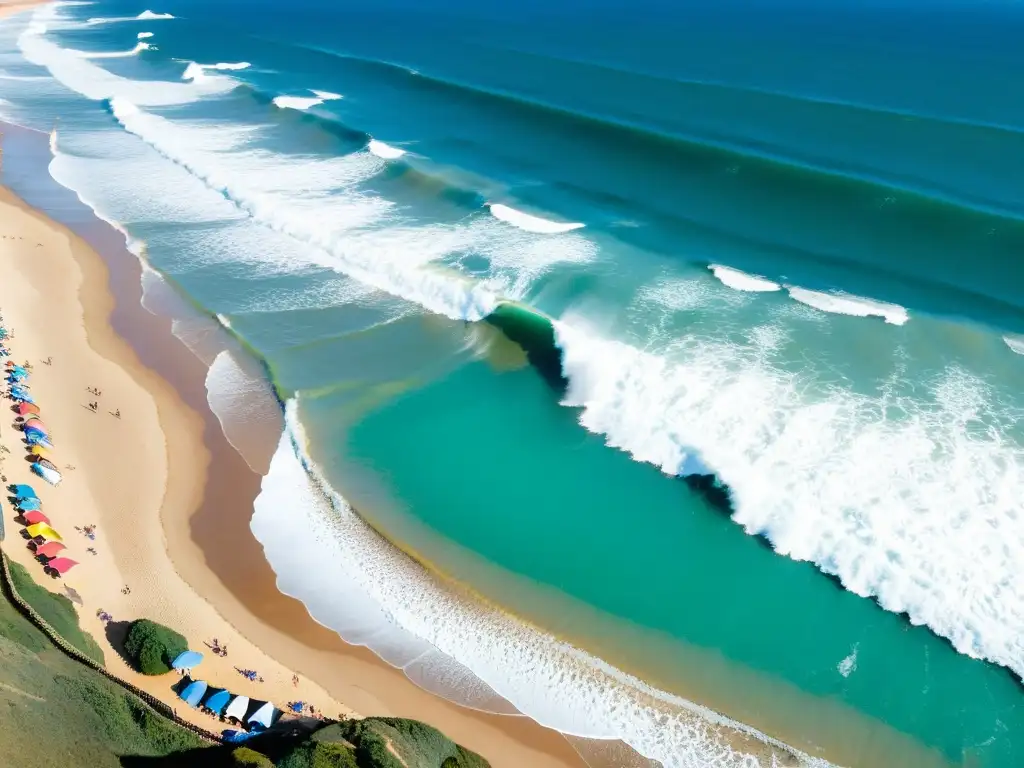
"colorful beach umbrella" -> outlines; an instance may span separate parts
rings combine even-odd
[[[27,531],[32,538],[42,537],[49,540],[62,541],[62,537],[52,528],[48,524],[42,523],[37,523],[27,527]]]
[[[32,446],[29,452],[31,455],[43,458],[50,458],[50,453],[48,449],[44,447],[37,444]]]
[[[8,487],[19,500],[24,499],[33,499],[37,498],[37,494],[31,486],[23,484],[17,484]]]
[[[29,430],[25,435],[26,442],[30,445],[39,445],[51,449],[53,448],[53,444],[46,435],[35,430]]]
[[[203,655],[197,651],[186,650],[178,655],[173,661],[171,665],[172,669],[184,669],[191,668],[199,664],[203,660]]]
[[[58,468],[49,459],[43,458],[38,458],[36,463],[41,466],[45,468],[50,469],[56,472],[59,472]]]
[[[30,511],[22,515],[28,524],[44,523],[48,525],[51,524],[49,518],[40,511]]]
[[[203,705],[215,714],[220,715],[230,700],[232,694],[226,690],[221,690],[214,693],[205,701]]]
[[[55,570],[58,574],[62,575],[79,563],[66,557],[59,557],[46,564],[46,567]]]
[[[30,429],[35,429],[44,433],[50,432],[40,419],[36,418],[30,418],[23,424],[23,430]]]
[[[58,553],[67,548],[64,544],[58,541],[49,541],[36,548],[35,553],[37,555],[41,555],[50,558],[56,557]]]
[[[44,465],[38,462],[31,465],[31,470],[37,475],[52,485],[57,486],[62,480],[62,476],[59,471]]]
[[[267,702],[247,719],[248,724],[266,729],[271,726],[278,712],[272,703]]]
[[[23,417],[33,415],[40,415],[40,408],[36,405],[24,402],[17,405],[17,413]]]
[[[224,713],[225,717],[233,718],[239,721],[243,720],[248,709],[250,702],[248,696],[237,696],[228,706]]]
[[[191,707],[197,706],[207,689],[208,685],[205,681],[195,681],[188,685],[179,695],[182,700]]]
[[[42,506],[41,501],[37,498],[31,498],[27,499],[20,499],[16,502],[18,507],[21,512],[26,512],[40,510]]]

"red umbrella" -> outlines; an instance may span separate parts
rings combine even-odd
[[[79,563],[66,557],[59,557],[47,563],[46,567],[55,570],[58,574],[63,574]]]
[[[49,525],[51,522],[47,516],[40,511],[37,510],[24,513],[22,515],[28,524],[44,523]]]
[[[17,411],[20,416],[35,415],[40,415],[40,410],[38,406],[27,402],[23,402],[18,405]]]
[[[62,550],[66,549],[66,547],[63,543],[55,541],[49,541],[36,548],[35,552],[37,555],[41,555],[52,558],[56,556]]]

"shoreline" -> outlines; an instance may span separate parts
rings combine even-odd
[[[277,591],[275,577],[248,525],[261,480],[226,439],[205,398],[206,366],[170,333],[170,319],[150,314],[140,303],[142,264],[126,248],[122,234],[96,217],[74,194],[51,179],[42,162],[50,157],[44,134],[10,125],[5,146],[36,144],[35,174],[43,164],[41,179],[27,169],[25,183],[36,186],[42,196],[72,198],[59,204],[58,220],[70,219],[71,228],[100,254],[96,268],[105,273],[110,329],[131,349],[147,387],[171,393],[190,416],[208,455],[207,481],[191,504],[179,503],[161,515],[167,555],[182,578],[210,607],[245,638],[259,638],[255,645],[304,679],[313,678],[339,701],[364,714],[412,717],[438,727],[451,738],[489,759],[494,765],[579,766],[587,765],[563,735],[525,717],[486,714],[455,705],[415,686],[401,671],[386,664],[367,648],[347,645],[332,631],[314,622],[301,603]],[[169,445],[187,442],[176,409],[161,415]],[[229,564],[222,556],[231,551]]]

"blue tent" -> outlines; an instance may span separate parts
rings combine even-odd
[[[6,382],[13,384],[22,381],[28,377],[28,374],[23,372],[21,373],[17,373],[11,372],[7,377]]]
[[[187,650],[178,655],[173,661],[171,665],[172,669],[187,669],[196,666],[202,661],[203,657],[201,653],[195,651]]]
[[[42,505],[38,498],[29,498],[27,499],[20,499],[17,503],[19,510],[23,512],[27,512],[40,510]]]
[[[225,741],[229,743],[239,743],[244,742],[256,735],[255,733],[249,733],[230,729],[222,731],[222,736]]]
[[[208,684],[204,681],[195,681],[188,685],[179,695],[182,700],[191,707],[196,707],[208,688]]]
[[[34,400],[28,392],[16,387],[12,387],[10,394],[11,394],[12,399],[19,401],[35,404]]]
[[[206,700],[204,706],[215,714],[220,715],[232,697],[232,694],[226,690],[222,690],[215,693]]]
[[[17,484],[10,487],[10,489],[19,500],[24,499],[38,499],[37,494],[31,486],[23,484]]]
[[[272,703],[266,702],[252,715],[248,718],[247,722],[251,728],[266,729],[270,727],[279,714],[279,710],[276,709]]]
[[[9,374],[27,374],[27,370],[22,366],[17,365],[13,365],[9,370]]]
[[[48,436],[36,430],[28,430],[25,434],[26,442],[30,445],[39,445],[48,448],[53,448],[52,442],[49,440]]]

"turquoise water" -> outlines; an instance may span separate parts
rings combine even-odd
[[[300,3],[285,17],[267,5],[172,1],[148,14],[134,2],[109,1],[40,11],[0,26],[0,113],[55,135],[51,175],[123,229],[147,264],[150,296],[171,286],[243,343],[221,352],[198,323],[179,321],[175,331],[211,362],[210,396],[227,429],[258,412],[253,356],[289,407],[290,433],[340,498],[313,514],[336,521],[302,543],[302,558],[331,559],[372,608],[363,619],[325,602],[331,583],[288,582],[320,620],[407,669],[428,644],[443,653],[409,675],[452,697],[472,674],[521,711],[572,733],[622,740],[668,766],[741,765],[749,746],[685,719],[686,703],[643,688],[643,682],[838,764],[1006,766],[1024,762],[1020,706],[1024,627],[1024,436],[1022,421],[1024,199],[1013,159],[1024,149],[1024,113],[1015,99],[1022,16],[1002,7],[811,9],[768,3],[722,6],[589,4],[583,17],[572,4],[425,6]],[[351,532],[342,497],[386,537],[470,594],[465,601],[380,565],[391,560]],[[295,570],[272,542],[307,496],[281,468],[296,457],[285,441],[263,485],[287,501],[258,534],[277,573]],[[498,627],[494,605],[527,621],[539,634]],[[553,635],[590,654],[583,656],[542,639]]]

